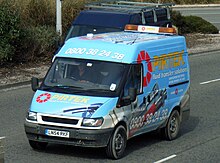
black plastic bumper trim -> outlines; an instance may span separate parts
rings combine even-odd
[[[173,87],[185,84],[189,83],[189,80],[182,82],[170,85],[169,86],[170,88]]]

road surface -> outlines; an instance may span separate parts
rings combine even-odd
[[[0,137],[6,137],[5,142],[5,162],[8,163],[60,163],[67,163],[71,162],[75,163],[98,162],[102,163],[111,162],[135,162],[144,162],[151,163],[169,159],[168,162],[173,163],[186,163],[191,162],[196,163],[219,162],[220,158],[220,107],[220,68],[219,64],[220,58],[220,52],[213,52],[200,55],[194,55],[190,57],[191,73],[191,114],[190,118],[186,123],[182,124],[181,133],[180,137],[173,141],[166,141],[162,139],[154,133],[145,134],[129,140],[124,158],[117,161],[113,161],[106,158],[104,149],[82,148],[70,146],[58,145],[49,145],[45,151],[35,151],[29,146],[23,127],[25,116],[31,100],[33,93],[31,90],[30,86],[26,86],[4,90],[0,90]]]

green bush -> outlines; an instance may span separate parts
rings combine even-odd
[[[49,25],[53,26],[55,22],[55,3],[53,7],[50,2],[51,1],[45,0],[29,0],[29,4],[28,2],[27,7],[28,10],[26,11],[28,15],[26,22],[27,23],[32,23],[28,25],[30,26],[45,25]]]
[[[7,63],[8,61],[13,62],[22,62],[33,61],[37,58],[47,58],[52,56],[57,47],[58,36],[55,30],[56,28],[56,0],[0,0],[0,40],[1,38],[0,47],[0,64]],[[62,14],[63,36],[69,28],[72,22],[79,12],[84,7],[85,0],[66,0],[62,2]]]
[[[5,61],[7,61],[11,59],[12,55],[15,51],[15,48],[11,45],[10,44],[8,41],[9,40],[3,39],[1,37],[0,48],[0,65]]]
[[[173,11],[172,11],[171,15],[173,24],[178,28],[179,35],[180,34],[196,33],[211,34],[217,34],[219,31],[216,27],[209,22],[200,17],[194,16],[183,16],[179,13],[181,12]]]
[[[57,34],[55,30],[55,28],[48,26],[38,26],[36,27],[32,26],[22,31],[22,40],[21,45],[19,48],[19,50],[21,53],[17,55],[23,54],[19,57],[19,61],[17,62],[28,61],[33,61],[40,58],[42,59],[43,58],[47,59],[52,57],[54,52],[56,49],[56,44],[58,40],[59,36]]]
[[[219,33],[219,31],[214,25],[209,22],[208,22],[200,17],[194,16],[185,16],[184,19],[186,24],[185,24],[183,33],[196,33],[211,34],[215,34]]]
[[[12,3],[9,3],[12,1],[7,1],[3,0],[5,1],[1,1],[0,6],[0,41],[0,64],[2,64],[4,62],[12,59],[15,53],[17,46],[18,41],[19,43],[20,35],[20,26],[19,28],[20,22],[20,18],[16,8],[13,7]]]
[[[173,24],[174,25],[178,28],[178,32],[179,34],[183,34],[184,32],[185,21],[184,16],[182,16],[180,12],[176,11],[172,11],[171,14],[171,20]]]
[[[5,63],[9,61],[14,62],[18,62],[33,61],[37,58],[46,58],[51,57],[56,49],[56,42],[58,38],[55,30],[56,28],[56,0],[0,0],[0,64]],[[173,24],[177,26],[180,34],[191,33],[217,33],[218,31],[214,26],[200,18],[190,17],[185,17],[176,11],[172,13]],[[63,0],[62,3],[62,19],[63,35],[64,37],[71,24],[74,19],[83,8],[85,3],[90,2],[87,0]],[[160,3],[167,2],[171,2],[184,4],[191,3],[211,3],[216,0],[182,0],[184,1],[176,0],[161,0]],[[159,2],[156,0],[151,0],[151,2]],[[89,0],[92,1],[98,1],[96,0]]]
[[[62,9],[63,7],[62,14],[62,19],[63,35],[65,35],[67,33],[72,23],[75,18],[79,13],[84,8],[85,0],[75,0],[77,1],[70,0],[66,0],[62,2]]]

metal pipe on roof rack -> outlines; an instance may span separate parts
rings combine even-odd
[[[84,6],[90,9],[102,9],[106,10],[104,9],[109,10],[111,10],[118,11],[116,10],[121,11],[126,11],[134,13],[139,13],[142,11],[140,9],[128,8],[118,8],[106,6],[96,6],[90,5],[86,5]]]
[[[158,4],[158,6],[165,6],[170,7],[175,6],[175,3],[161,3],[163,4]]]
[[[159,7],[160,5],[160,7],[164,6],[168,7],[169,5],[170,7],[176,5],[173,3],[153,3],[139,2],[132,2],[124,1],[120,1],[116,3],[120,4],[124,4],[137,5],[143,5],[147,6],[145,5],[158,6]]]
[[[167,14],[167,19],[170,20],[171,18],[171,16],[169,8],[166,8]]]
[[[104,8],[109,7],[109,8],[112,7],[111,9],[124,8],[141,9],[139,10],[141,11],[149,9],[161,7],[166,7],[164,6],[168,7],[169,6],[163,5],[158,4],[152,5],[153,4],[155,3],[148,3],[151,4],[150,7],[149,5],[147,6],[143,6],[135,5],[137,6],[131,5],[123,5],[115,4],[99,3],[93,3],[85,5],[85,7],[92,8],[97,8],[106,7]]]
[[[155,6],[159,4],[157,3],[148,3],[134,2],[133,3],[129,2],[125,3],[127,2],[123,3],[125,2],[121,3],[118,4],[126,4],[133,5],[137,5],[142,6],[140,5],[145,6],[143,5],[148,6]]]
[[[154,3],[140,2],[135,2],[123,1],[119,1],[116,3],[123,4],[127,4],[140,5],[154,5],[167,6],[172,6],[175,4],[173,3]]]
[[[145,6],[143,5],[148,6],[148,5],[153,6],[173,6],[176,4],[172,3],[154,3],[144,2],[140,2],[124,1],[116,1],[108,0],[104,0],[102,1],[89,3],[89,4],[96,5],[109,4],[122,5],[126,4],[127,5],[134,5],[132,6],[137,5],[141,6],[139,5]]]
[[[133,7],[138,8],[143,8],[140,6],[135,6],[127,5],[123,5],[109,4],[101,4],[101,6],[105,6],[116,7],[121,7],[128,8],[126,7],[131,8],[135,8]]]
[[[85,5],[88,9],[98,9],[116,11],[122,11],[132,13],[141,13],[142,15],[142,22],[143,24],[145,20],[143,17],[144,17],[143,12],[151,11],[152,9],[154,17],[154,22],[157,22],[157,18],[156,11],[153,9],[158,8],[166,8],[167,12],[167,17],[169,21],[170,19],[170,12],[169,10],[171,6],[176,5],[173,3],[166,3],[162,4],[154,3],[137,2],[119,1],[109,1],[115,3],[101,3],[104,2],[110,2],[108,1],[102,1],[100,2],[95,2]]]
[[[144,24],[145,26],[146,22],[144,12],[142,12],[141,16],[142,14],[142,24]]]
[[[146,7],[142,6],[136,6],[126,5],[122,5],[108,4],[101,4],[101,6],[110,7],[114,7],[119,8],[117,7],[124,8],[135,8],[136,10],[136,8],[141,10],[145,9],[149,9],[153,7],[156,7],[154,6],[151,7],[151,6]]]
[[[153,8],[152,12],[153,11],[154,18],[154,22],[157,22],[157,17],[156,12]]]
[[[120,10],[127,11],[125,10],[129,11],[140,12],[152,10],[153,9],[158,7],[155,6],[142,7],[136,6],[130,6],[132,7],[124,6],[120,6],[108,5],[104,6],[106,5],[102,6],[98,5],[93,5],[89,4],[84,6],[87,8],[92,9],[105,9],[116,10]]]

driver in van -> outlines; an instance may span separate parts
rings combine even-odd
[[[90,80],[89,76],[90,77],[89,73],[86,67],[86,64],[85,63],[81,63],[81,64],[77,66],[77,70],[75,74],[74,73],[74,78],[77,80],[84,82],[89,81]]]

